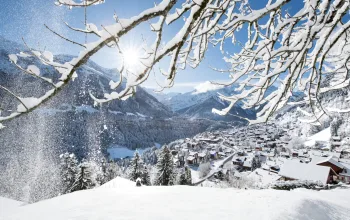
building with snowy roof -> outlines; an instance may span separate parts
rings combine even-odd
[[[332,182],[333,178],[333,176],[337,175],[335,171],[330,167],[326,166],[322,166],[310,163],[307,164],[303,163],[298,162],[300,161],[294,160],[286,160],[281,167],[279,173],[278,173],[282,178],[282,180],[301,180],[317,182],[321,183],[321,184],[325,185]]]

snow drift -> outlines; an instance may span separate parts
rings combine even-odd
[[[243,219],[289,220],[302,219],[311,219],[324,220],[335,219],[344,220],[349,219],[350,207],[350,189],[338,189],[326,191],[315,191],[300,189],[291,191],[265,190],[243,190],[197,187],[183,186],[161,187],[130,187],[132,184],[118,177],[105,187],[98,188],[91,190],[80,191],[18,208],[10,214],[2,215],[0,219],[13,220],[21,219],[32,220],[59,220],[68,219],[72,220],[115,219],[150,219],[154,220],[163,219],[173,220],[184,219],[218,219],[222,220]]]

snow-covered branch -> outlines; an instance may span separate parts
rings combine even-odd
[[[65,40],[83,46],[77,57],[66,63],[53,62],[52,52],[40,52],[29,48],[30,52],[41,62],[54,68],[60,75],[59,82],[54,83],[40,75],[40,71],[33,67],[23,68],[17,64],[18,56],[9,55],[10,60],[21,70],[52,84],[53,88],[30,104],[26,103],[26,111],[18,111],[9,116],[0,117],[0,122],[10,119],[31,111],[55,95],[76,76],[76,70],[92,56],[105,47],[113,47],[124,57],[122,39],[132,30],[145,23],[150,23],[150,31],[154,33],[154,41],[145,45],[140,59],[141,67],[132,70],[122,59],[118,82],[110,81],[111,91],[102,97],[95,97],[95,94],[90,94],[97,104],[117,99],[124,100],[130,97],[136,92],[136,88],[147,80],[155,65],[167,57],[171,57],[167,70],[159,70],[166,78],[163,88],[171,87],[179,69],[185,69],[188,65],[193,68],[197,67],[203,60],[207,52],[209,44],[219,45],[224,55],[232,49],[228,40],[241,49],[223,58],[230,66],[229,71],[219,71],[229,73],[230,80],[223,84],[227,86],[236,83],[240,84],[236,94],[231,96],[219,95],[221,99],[228,101],[230,105],[222,110],[213,109],[213,112],[224,115],[239,101],[243,103],[243,107],[259,109],[257,120],[251,120],[250,123],[265,122],[276,111],[285,105],[294,95],[295,91],[304,91],[304,99],[298,103],[310,103],[313,115],[325,113],[319,100],[320,94],[347,87],[350,81],[348,74],[350,54],[349,37],[350,20],[344,19],[349,9],[349,0],[304,0],[304,7],[292,15],[285,10],[292,0],[282,0],[268,1],[267,5],[255,11],[251,8],[248,1],[232,0],[163,0],[158,4],[129,19],[120,19],[115,13],[113,17],[116,23],[106,26],[101,24],[101,28],[94,24],[85,22],[83,28],[73,27],[66,23],[67,28],[82,34],[94,34],[98,39],[84,44],[73,41],[51,29],[53,33]],[[102,0],[86,0],[82,1],[64,0],[57,0],[56,4],[72,7],[87,7],[105,2]],[[183,22],[182,28],[172,36],[165,36],[165,26],[171,26],[176,21]],[[243,43],[235,38],[238,31],[246,32],[248,37]],[[331,76],[328,83],[324,83],[324,78]]]
[[[350,22],[342,20],[349,9],[349,1],[320,1],[306,0],[303,8],[293,15],[284,12],[281,6],[287,1],[278,1],[259,11],[251,11],[249,19],[243,19],[241,15],[236,15],[236,19],[227,22],[219,28],[226,31],[223,38],[216,40],[223,44],[225,39],[229,37],[234,38],[238,25],[249,23],[249,37],[245,43],[241,43],[242,47],[241,51],[225,59],[231,66],[231,81],[225,85],[240,83],[238,95],[219,97],[232,103],[227,109],[213,111],[219,114],[226,114],[235,103],[242,101],[245,108],[261,106],[257,120],[250,120],[251,123],[265,122],[273,113],[285,105],[292,96],[294,91],[304,91],[304,101],[298,103],[309,103],[316,119],[325,114],[319,101],[319,95],[325,92],[346,87],[349,85],[348,69],[349,65],[349,46],[345,44],[348,40]],[[256,22],[262,23],[260,15],[265,13],[269,12],[268,21],[257,26]],[[323,79],[329,74],[333,74],[332,81],[324,86]],[[275,90],[268,89],[273,85],[278,86]],[[237,24],[237,20],[242,22]]]

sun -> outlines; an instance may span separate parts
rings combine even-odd
[[[136,48],[130,47],[131,48],[127,48],[123,51],[123,55],[124,65],[128,68],[134,68],[140,64],[140,54],[138,50]]]

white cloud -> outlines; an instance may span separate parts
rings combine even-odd
[[[209,91],[214,90],[216,90],[224,87],[221,85],[214,84],[208,81],[205,81],[205,82],[198,84],[200,85],[195,86],[196,92],[193,94],[197,94],[202,93]]]

